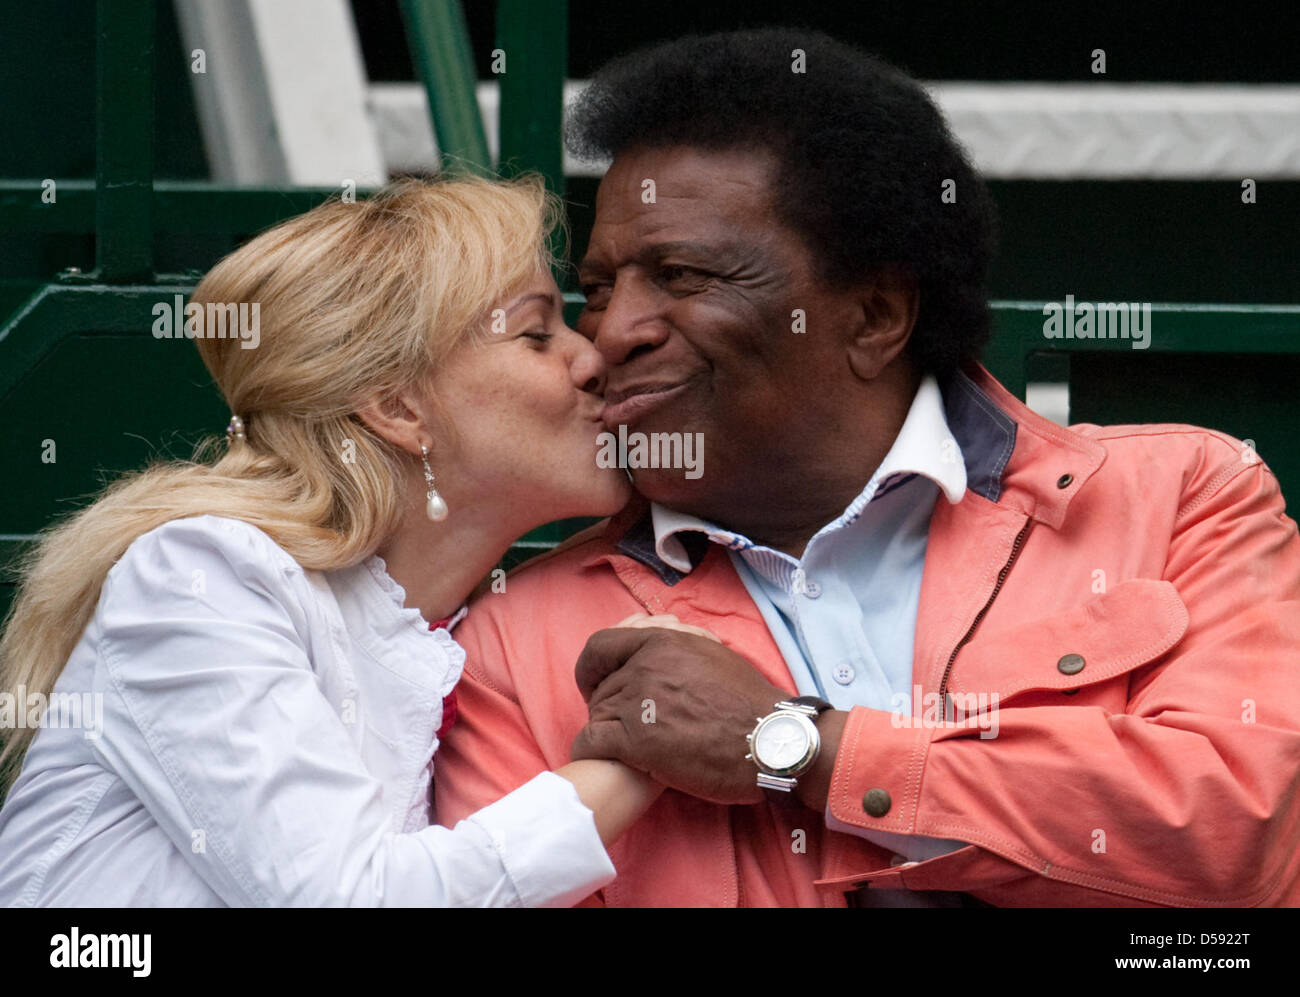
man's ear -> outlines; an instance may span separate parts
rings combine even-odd
[[[919,300],[917,282],[912,275],[897,267],[886,267],[874,274],[864,286],[860,302],[860,320],[848,345],[849,365],[856,375],[864,380],[874,380],[901,353],[908,341],[915,325]]]
[[[406,452],[419,455],[422,446],[431,446],[431,441],[424,416],[420,408],[420,397],[414,390],[403,390],[394,395],[373,399],[357,409],[357,414],[365,425],[382,438]]]

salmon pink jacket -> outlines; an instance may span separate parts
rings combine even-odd
[[[983,695],[998,706],[996,729],[946,719],[940,707],[929,721],[861,707],[852,710],[838,750],[825,815],[789,802],[721,807],[670,790],[609,850],[619,878],[586,903],[614,906],[845,906],[860,888],[958,891],[995,906],[1300,906],[1300,541],[1274,476],[1251,448],[1222,433],[1180,424],[1059,427],[1035,414],[973,363],[941,384],[946,415],[967,466],[968,490],[959,504],[937,501],[931,520],[915,633],[913,681],[922,702]],[[724,549],[710,544],[684,575],[657,559],[644,503],[638,503],[510,575],[504,593],[481,596],[457,635],[468,655],[459,693],[461,716],[436,757],[436,814],[447,827],[569,757],[570,744],[587,717],[573,667],[589,635],[636,612],[668,614],[712,631],[778,687],[796,690],[784,661]],[[855,833],[862,829],[954,839],[970,844],[925,862],[908,862]]]

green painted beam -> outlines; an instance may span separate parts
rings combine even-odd
[[[154,232],[248,234],[258,232],[279,221],[301,214],[339,192],[339,188],[263,188],[222,185],[196,181],[158,181],[153,184],[150,206]],[[56,178],[58,195],[55,205],[41,202],[41,179],[0,179],[0,233],[7,235],[76,234],[95,232],[97,194],[93,181]],[[358,190],[358,196],[366,196],[371,190]]]
[[[1149,348],[1137,351],[1130,339],[1048,339],[1043,333],[1044,302],[999,302],[992,303],[995,333],[984,357],[985,365],[1012,391],[1023,398],[1028,358],[1033,354],[1118,352],[1135,355],[1165,353],[1191,354],[1300,355],[1300,305],[1252,305],[1152,304]],[[67,334],[147,332],[152,325],[151,310],[158,301],[169,301],[174,293],[188,294],[187,276],[179,275],[171,282],[125,287],[102,284],[49,284],[38,290],[0,329],[0,399]],[[566,317],[573,320],[581,309],[581,294],[564,294]]]
[[[533,0],[498,0],[496,30],[497,46],[504,61],[504,71],[496,75],[500,85],[500,167],[511,172],[538,171],[545,177],[549,188],[557,194],[564,194],[562,130],[563,120],[563,86],[567,69],[568,27],[567,0],[538,3]]]
[[[463,10],[457,0],[402,0],[401,7],[415,69],[425,87],[434,130],[445,170],[490,173],[491,162],[476,95],[477,77]]]
[[[0,569],[13,564],[38,526],[85,502],[99,486],[98,471],[115,473],[141,463],[169,441],[220,432],[225,412],[190,343],[155,343],[151,334],[153,307],[193,288],[181,282],[128,285],[54,283],[41,287],[0,330],[0,415],[11,429],[1,442],[7,467],[33,466],[44,484],[0,507]],[[1043,301],[997,301],[992,306],[996,330],[984,363],[1010,390],[1023,397],[1029,358],[1054,353],[1070,357],[1071,418],[1091,423],[1182,422],[1208,426],[1251,441],[1277,475],[1287,496],[1300,489],[1300,451],[1291,439],[1296,417],[1293,385],[1300,376],[1300,306],[1153,304],[1150,348],[1135,351],[1130,340],[1048,340],[1043,333]],[[555,544],[591,521],[575,520],[543,526],[520,541],[503,562],[507,567]],[[52,385],[73,385],[87,366],[101,375],[91,399],[84,384],[66,405],[44,410],[38,400],[54,396]],[[46,436],[59,440],[59,464],[39,464],[39,443]],[[581,295],[565,294],[566,317],[572,322],[581,306]],[[0,611],[13,592],[0,576]]]
[[[1135,350],[1132,339],[1049,339],[1044,333],[1044,301],[995,301],[990,304],[994,318],[994,335],[984,355],[984,364],[1009,390],[1024,399],[1029,359],[1035,355],[1058,354],[1067,355],[1107,353],[1144,354],[1300,354],[1300,305],[1251,305],[1179,303],[1152,303],[1149,347]]]
[[[154,0],[97,0],[97,138],[96,269],[100,280],[115,283],[129,283],[150,278],[153,268],[152,196],[154,119],[153,106]]]

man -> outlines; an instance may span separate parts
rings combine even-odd
[[[507,594],[483,597],[458,635],[468,652],[459,723],[437,756],[437,816],[446,825],[571,757],[619,757],[673,787],[611,851],[620,879],[589,902],[613,905],[1210,905],[1299,904],[1300,542],[1271,472],[1242,443],[1216,432],[1178,425],[1060,428],[1030,412],[979,366],[994,218],[986,193],[917,83],[822,34],[767,30],[681,40],[619,60],[600,72],[574,113],[569,139],[579,153],[613,156],[580,274],[588,302],[579,325],[608,361],[605,423],[624,432],[701,434],[704,474],[650,465],[632,470],[644,500],[511,576]],[[610,627],[633,613],[669,614],[719,635],[722,645],[680,632]]]

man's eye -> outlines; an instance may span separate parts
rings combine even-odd
[[[709,275],[695,268],[682,265],[670,265],[659,268],[658,275],[661,282],[668,283],[684,283],[692,285],[706,281]]]
[[[604,306],[604,302],[608,295],[608,286],[601,284],[584,284],[579,289],[586,299],[586,308],[599,308]]]

